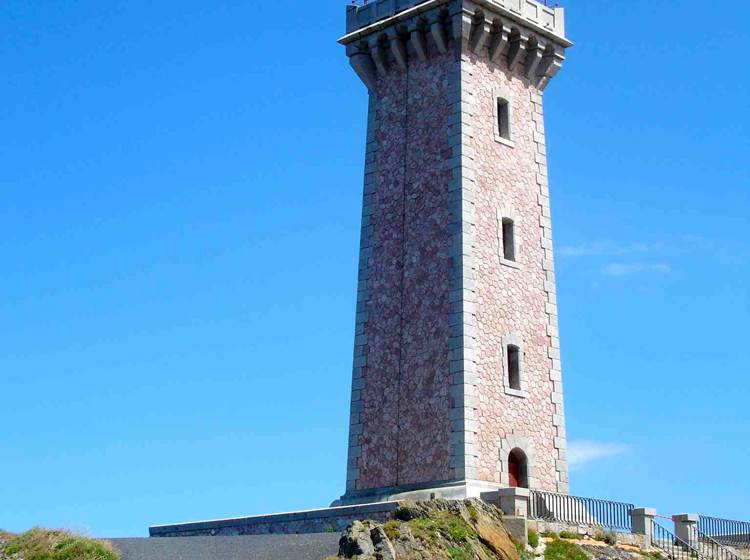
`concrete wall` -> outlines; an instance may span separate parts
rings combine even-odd
[[[539,534],[552,533],[571,532],[575,534],[586,535],[590,537],[596,537],[599,532],[610,532],[606,529],[556,522],[550,522],[538,520],[530,520],[528,524],[529,529],[536,530]],[[617,539],[618,544],[634,546],[641,548],[649,548],[646,542],[646,536],[627,532],[613,532]]]
[[[341,533],[354,521],[365,519],[377,521],[384,521],[390,518],[391,513],[398,508],[398,502],[384,502],[384,503],[287,513],[208,521],[149,527],[150,537],[173,537],[220,536],[288,534]]]
[[[298,535],[226,536],[170,538],[134,538],[110,539],[114,547],[121,555],[122,560],[290,560],[317,560],[336,555],[338,548],[339,533],[326,533],[322,534]]]

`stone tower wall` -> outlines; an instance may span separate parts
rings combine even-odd
[[[478,403],[475,413],[478,427],[476,446],[478,480],[508,484],[506,455],[511,449],[503,449],[503,442],[520,441],[527,455],[532,454],[529,476],[531,487],[552,491],[567,490],[566,464],[557,462],[564,457],[564,436],[552,249],[541,93],[517,72],[508,71],[505,57],[494,63],[484,54],[469,56],[466,66],[473,95],[472,136],[476,220],[474,252],[476,267],[476,296]],[[522,347],[524,376],[523,397],[507,393],[504,378],[503,349],[505,337],[515,337]],[[496,140],[494,106],[498,90],[511,99],[512,110],[513,148]],[[502,261],[498,215],[512,214],[516,227],[518,268]]]
[[[350,491],[450,480],[449,364],[451,261],[449,193],[450,169],[445,165],[451,154],[448,140],[451,112],[449,89],[456,64],[454,53],[439,54],[435,51],[425,63],[413,57],[405,72],[393,72],[378,81],[377,90],[371,93],[362,247],[356,357],[360,369],[355,368],[356,400],[353,405],[352,436],[350,459]]]
[[[528,457],[528,482],[531,488],[567,492],[567,464],[548,185],[541,92],[560,67],[567,42],[561,9],[515,0],[379,0],[367,6],[348,8],[348,35],[343,38],[352,66],[370,90],[364,203],[347,482],[347,491],[340,503],[417,495],[476,496],[509,484],[509,453],[519,447]],[[509,388],[504,351],[509,343],[521,347],[522,389]],[[515,263],[502,258],[500,223],[504,216],[515,220],[517,253]],[[497,97],[510,101],[511,139],[502,139],[497,128]]]

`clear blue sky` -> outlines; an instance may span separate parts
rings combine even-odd
[[[5,0],[0,8],[0,412],[0,527],[18,531],[37,524],[85,530],[99,536],[145,535],[147,525],[325,506],[343,492],[367,94],[335,41],[343,30],[345,1],[35,1]],[[624,499],[671,514],[687,511],[750,519],[748,346],[750,259],[749,223],[750,77],[745,67],[750,8],[740,2],[569,0],[568,31],[576,46],[546,96],[569,435],[575,456],[571,487],[576,494]]]

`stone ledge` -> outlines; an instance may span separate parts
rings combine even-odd
[[[383,503],[390,503],[405,500],[422,501],[436,498],[447,499],[464,499],[481,496],[485,492],[498,490],[501,486],[497,483],[478,480],[471,476],[467,476],[462,479],[419,484],[409,484],[384,488],[354,491],[346,494],[336,501],[333,505],[346,504],[354,505],[359,504],[371,504],[379,500]],[[466,433],[463,429],[460,433]]]
[[[375,91],[378,80],[392,71],[406,71],[413,57],[426,61],[431,54],[446,53],[452,49],[461,54],[461,61],[469,54],[487,56],[493,63],[503,59],[509,70],[527,78],[541,91],[557,73],[565,60],[564,51],[573,44],[564,37],[563,8],[551,9],[534,0],[378,0],[362,7],[350,6],[347,11],[349,32],[338,41],[345,46],[351,66],[369,89]],[[461,83],[471,74],[461,72]]]
[[[310,530],[296,530],[292,528],[287,532],[324,532],[326,527],[322,525],[318,527],[313,526],[315,521],[328,521],[344,518],[367,518],[379,514],[388,514],[396,510],[399,506],[399,502],[384,502],[378,503],[333,507],[323,509],[302,511],[205,521],[153,526],[148,529],[151,537],[162,537],[177,536],[185,533],[210,535],[220,531],[227,535],[226,529],[236,529],[236,534],[254,534],[266,532],[262,526],[308,522],[312,522]],[[284,533],[288,531],[267,531],[273,532]]]

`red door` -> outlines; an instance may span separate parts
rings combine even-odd
[[[517,459],[513,453],[509,457],[509,481],[510,487],[516,488],[520,486],[520,480],[521,476],[520,469],[520,465]]]

